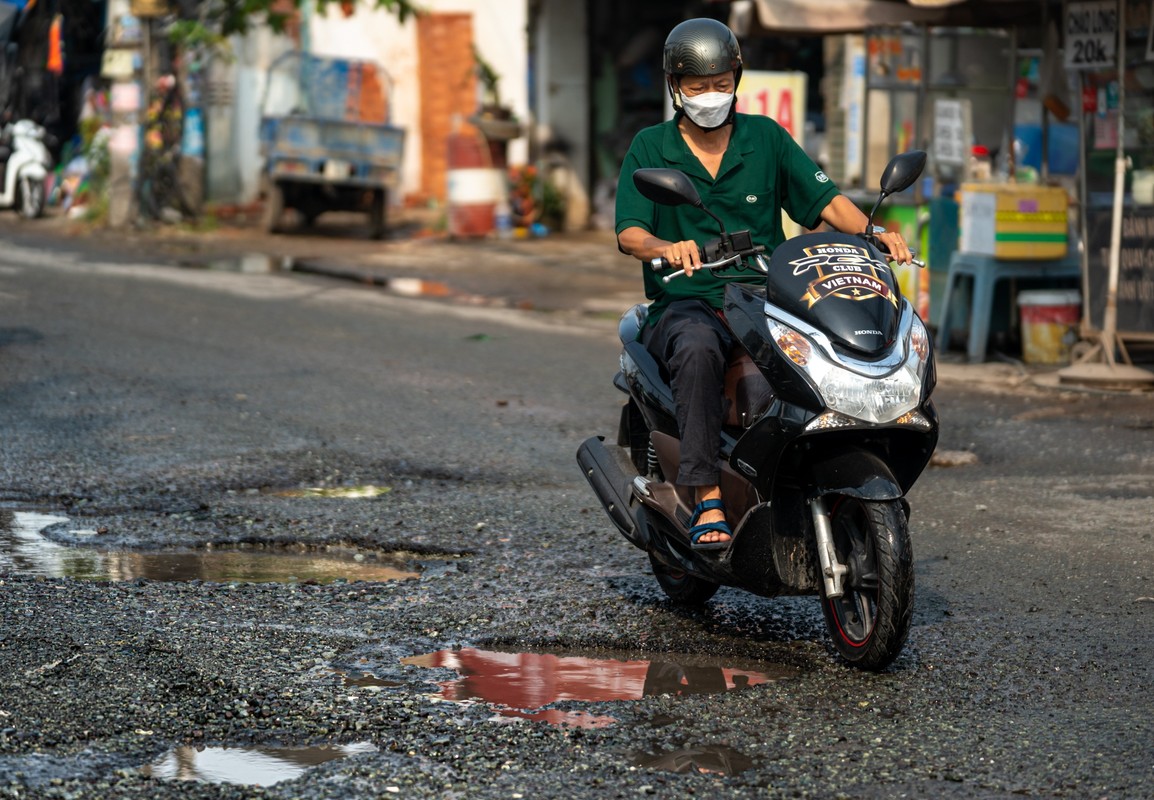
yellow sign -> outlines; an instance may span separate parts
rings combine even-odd
[[[803,72],[744,71],[738,90],[737,112],[769,116],[781,125],[799,145],[804,145],[805,107],[807,75]]]
[[[112,80],[126,80],[132,78],[135,72],[134,55],[139,51],[106,48],[102,57],[101,77]]]
[[[157,17],[167,15],[170,11],[170,7],[167,0],[131,0],[130,6],[132,15],[139,17]]]

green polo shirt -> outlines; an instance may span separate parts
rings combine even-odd
[[[632,173],[638,168],[665,167],[680,169],[690,177],[707,208],[723,220],[729,232],[750,229],[754,243],[764,245],[769,253],[784,240],[780,211],[784,209],[794,221],[809,229],[818,226],[821,213],[839,190],[780,125],[766,116],[736,114],[730,142],[724,155],[716,178],[712,178],[689,148],[677,128],[678,118],[638,132],[622,164],[616,198],[616,233],[635,225],[666,241],[690,239],[702,244],[720,235],[716,221],[700,210],[687,205],[673,207],[658,205],[644,198],[633,184]],[[667,284],[643,262],[645,293],[651,302],[649,320],[652,325],[671,301],[686,298],[705,298],[714,308],[722,309],[725,283],[737,280],[762,282],[761,275],[748,271],[727,271],[718,275],[698,271],[692,278],[677,277]]]

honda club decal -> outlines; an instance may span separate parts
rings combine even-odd
[[[897,308],[898,300],[885,281],[879,279],[879,271],[888,268],[870,258],[867,248],[841,244],[820,244],[804,249],[805,256],[790,262],[795,276],[801,276],[813,269],[817,277],[809,283],[808,290],[801,299],[808,301],[809,308],[830,297],[859,301],[874,298],[884,298]]]

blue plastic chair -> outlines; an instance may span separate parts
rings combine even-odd
[[[982,362],[985,358],[989,335],[995,288],[998,281],[1009,279],[1047,280],[1074,279],[1081,277],[1081,265],[1078,256],[1072,253],[1060,260],[1005,260],[989,255],[958,251],[951,255],[947,280],[937,324],[937,337],[943,349],[949,341],[951,308],[955,286],[962,277],[972,278],[969,327],[966,352],[969,362]]]

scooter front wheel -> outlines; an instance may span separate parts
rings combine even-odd
[[[836,650],[845,661],[862,669],[881,670],[898,656],[908,636],[913,608],[914,578],[912,551],[906,516],[899,501],[866,501],[840,496],[829,514],[837,559],[847,567],[842,597],[827,598],[823,582],[821,590],[825,620]]]
[[[676,604],[686,606],[697,606],[709,601],[718,589],[719,584],[691,575],[683,570],[667,565],[650,551],[649,555],[654,575],[665,594]]]
[[[46,202],[44,181],[26,174],[18,176],[17,187],[17,197],[16,208],[18,215],[26,219],[35,219],[40,217],[44,212]]]

